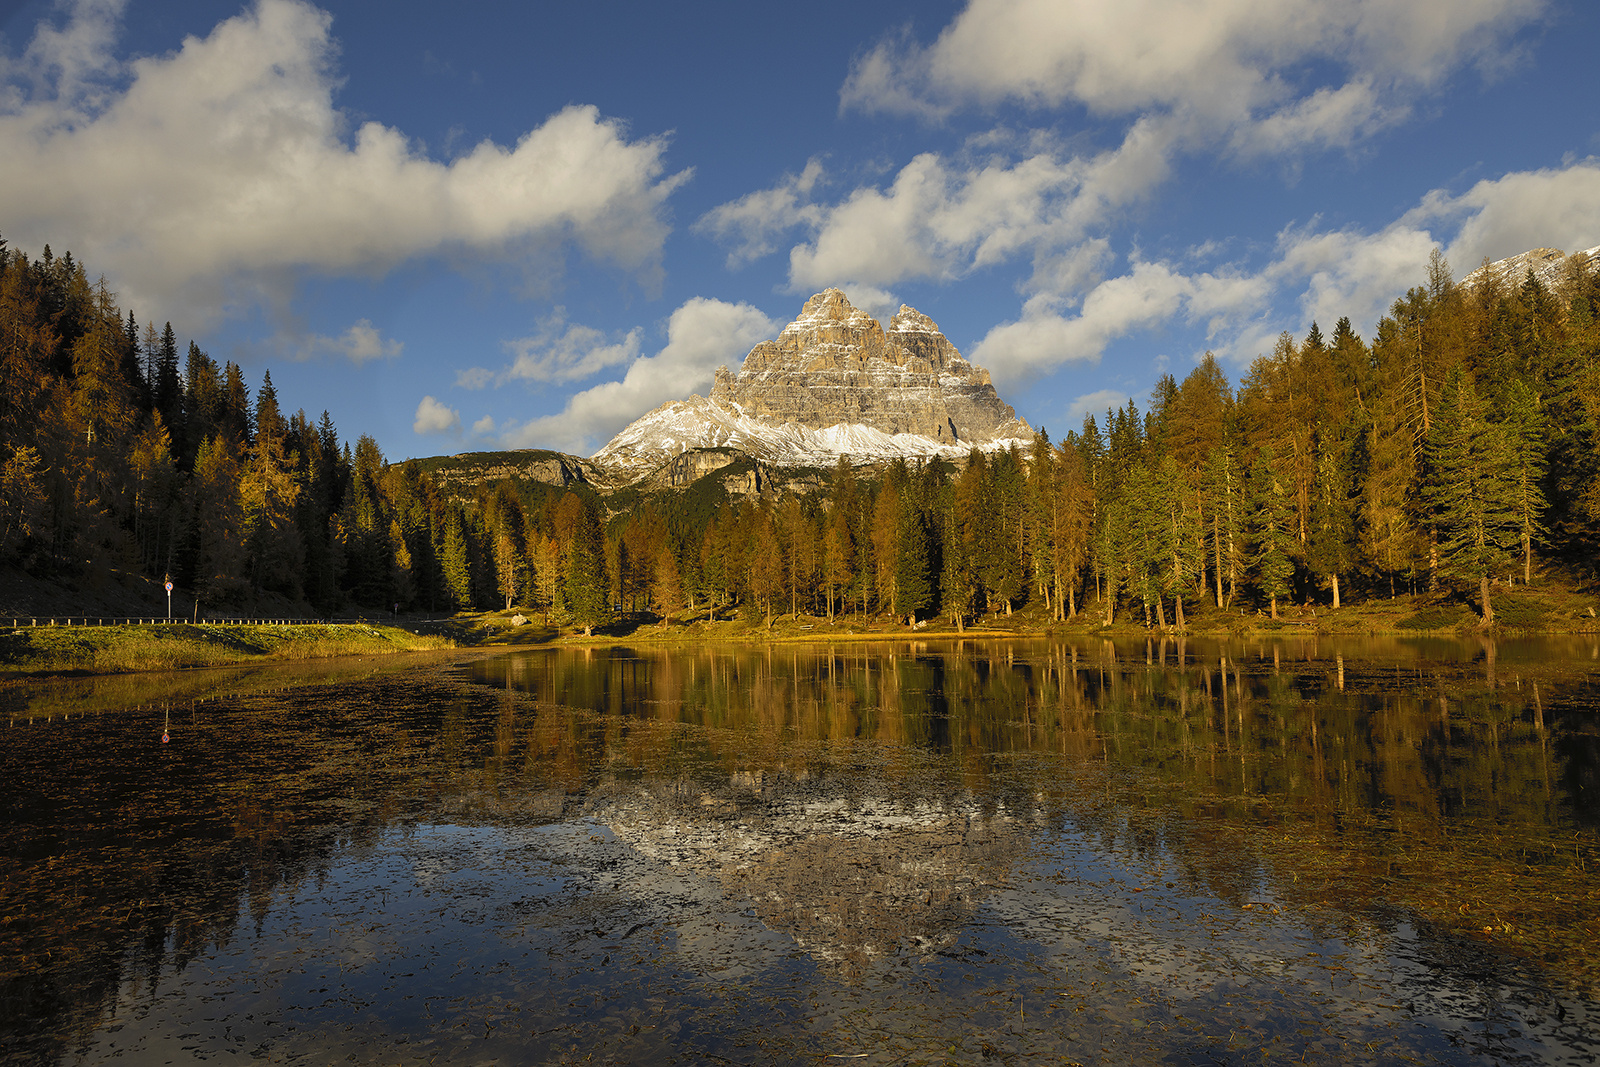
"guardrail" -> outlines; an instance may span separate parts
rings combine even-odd
[[[373,625],[380,622],[387,625],[405,625],[416,620],[320,619],[314,618],[214,617],[199,619],[185,618],[86,616],[17,616],[9,617],[10,629],[44,627],[79,626],[116,626],[137,625],[158,626],[175,625],[330,626]],[[0,616],[0,626],[6,625],[7,618]]]

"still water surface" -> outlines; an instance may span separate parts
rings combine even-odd
[[[0,692],[0,1056],[8,1062],[573,1063],[1319,1062],[1594,1063],[1600,1048],[1600,641],[1590,637],[1531,641],[1034,642],[529,651],[449,667],[388,664],[102,680]]]

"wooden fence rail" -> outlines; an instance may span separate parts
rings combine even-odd
[[[24,616],[0,617],[0,626],[4,626],[8,618],[11,629],[68,626],[114,626],[137,625],[157,626],[178,625],[327,626],[415,625],[416,620],[373,620],[356,618],[336,619],[301,618],[213,617],[197,620],[186,618],[87,616]]]

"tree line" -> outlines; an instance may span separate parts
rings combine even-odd
[[[1041,431],[1028,447],[990,455],[974,451],[960,470],[936,458],[915,468],[902,461],[873,477],[842,462],[819,492],[694,509],[657,497],[612,520],[608,543],[611,588],[617,605],[671,615],[685,607],[741,604],[754,616],[894,613],[911,623],[938,613],[959,629],[974,616],[1031,606],[1062,622],[1090,609],[1106,625],[1131,615],[1148,625],[1181,627],[1196,604],[1277,614],[1285,602],[1341,605],[1352,598],[1453,590],[1472,599],[1490,622],[1496,589],[1534,582],[1551,565],[1582,583],[1600,578],[1600,279],[1593,265],[1571,259],[1553,289],[1530,274],[1509,286],[1487,271],[1461,286],[1436,251],[1426,281],[1395,302],[1368,343],[1342,318],[1327,337],[1314,322],[1303,339],[1283,334],[1235,388],[1210,354],[1181,382],[1163,375],[1143,412],[1131,401],[1053,442]]]
[[[460,490],[412,460],[390,465],[370,436],[342,443],[326,411],[315,424],[302,409],[286,417],[267,373],[252,395],[237,364],[219,365],[191,341],[182,360],[173,327],[139,323],[69,255],[29,258],[0,244],[0,562],[45,574],[109,571],[172,579],[211,604],[272,592],[326,611],[354,605],[432,611],[517,606],[588,630],[620,611],[661,617],[739,609],[749,615],[945,617],[959,629],[977,616],[1029,607],[1061,621],[1079,616],[1181,627],[1196,605],[1276,613],[1285,602],[1331,604],[1406,591],[1461,589],[1492,619],[1495,586],[1536,581],[1543,566],[1595,580],[1600,513],[1600,274],[1574,260],[1553,289],[1529,275],[1513,287],[1488,277],[1460,286],[1436,253],[1426,281],[1396,301],[1369,344],[1342,318],[1327,338],[1315,323],[1301,340],[1284,333],[1235,388],[1210,354],[1181,382],[1164,375],[1142,413],[1132,400],[1054,441],[1041,432],[1027,448],[869,470],[842,462],[811,491],[732,499],[714,474],[686,491],[600,493],[509,478]]]

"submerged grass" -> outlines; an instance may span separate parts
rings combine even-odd
[[[452,648],[456,642],[444,637],[414,634],[400,628],[372,625],[240,625],[176,624],[154,626],[40,627],[0,633],[0,674],[113,673],[227,665],[256,661],[297,661],[344,656],[373,655]]]

